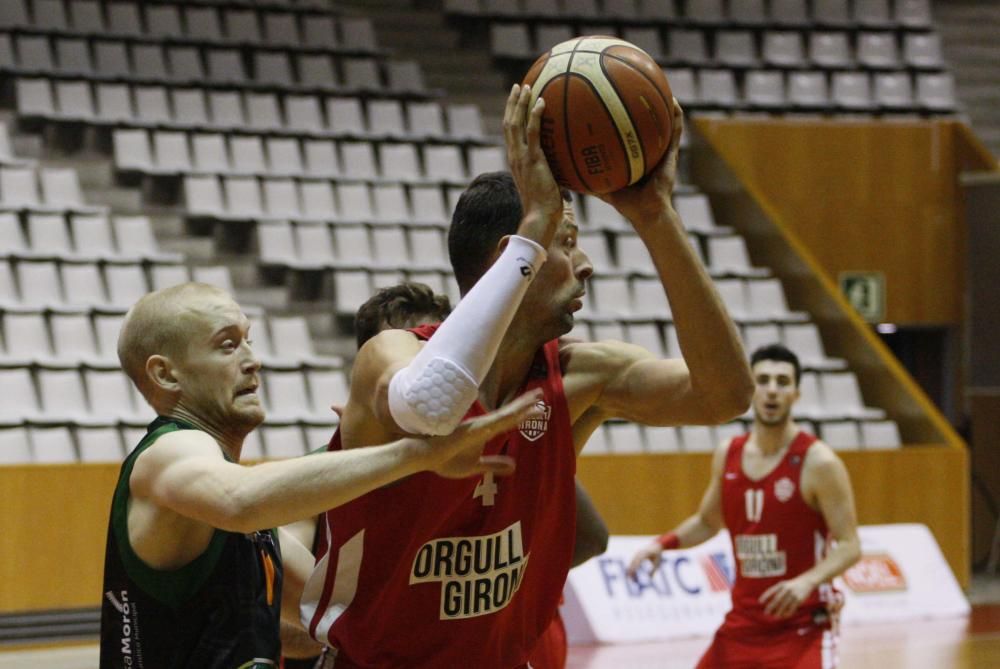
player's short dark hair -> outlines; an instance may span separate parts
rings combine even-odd
[[[461,195],[452,216],[448,237],[448,247],[451,264],[461,292],[466,293],[487,269],[489,260],[497,245],[504,236],[516,233],[523,214],[523,209],[516,185],[511,174],[505,171],[482,173],[475,178]],[[563,201],[571,201],[571,195],[568,190],[562,189]]]
[[[355,329],[358,348],[381,331],[388,328],[401,328],[412,327],[419,319],[426,319],[442,321],[451,313],[451,305],[448,296],[435,294],[433,290],[425,284],[413,282],[406,282],[393,286],[380,289],[359,308],[355,317]]]
[[[801,365],[798,356],[792,351],[780,343],[774,343],[757,348],[751,355],[750,363],[752,368],[758,361],[767,360],[791,363],[794,368],[796,386],[798,386],[801,378]]]

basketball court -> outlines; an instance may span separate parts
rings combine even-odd
[[[1000,666],[1000,604],[975,607],[969,620],[931,621],[912,624],[890,624],[846,629],[841,638],[840,669],[984,669]],[[570,648],[567,669],[691,669],[710,640],[699,638],[672,642],[614,646],[575,646]],[[98,650],[95,645],[80,646],[0,652],[0,669],[97,669]]]

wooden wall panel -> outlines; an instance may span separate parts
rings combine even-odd
[[[118,465],[0,466],[0,559],[0,613],[99,606],[110,496],[117,478]],[[844,458],[851,473],[862,523],[923,522],[933,530],[961,584],[968,581],[968,491],[966,453],[952,448],[910,447],[899,451],[844,453]],[[579,460],[579,475],[614,534],[662,533],[695,510],[710,472],[710,454],[675,454],[671,455],[591,456]]]
[[[0,612],[82,607],[99,606],[103,573],[103,560],[111,498],[119,469],[119,465],[29,465],[0,467],[0,561]]]
[[[880,123],[821,121],[784,122],[699,119],[698,128],[746,186],[772,203],[780,217],[810,249],[833,281],[842,270],[884,271],[887,289],[886,321],[904,324],[958,324],[961,316],[963,268],[963,241],[957,182],[958,161],[954,121],[923,121]]]

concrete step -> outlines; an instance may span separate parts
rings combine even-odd
[[[261,307],[269,313],[281,313],[287,309],[288,301],[288,289],[284,286],[263,286],[258,283],[253,285],[246,285],[237,287],[236,296],[239,303],[243,305],[251,305]]]
[[[11,142],[11,147],[14,155],[20,158],[32,159],[39,160],[44,152],[44,145],[40,135],[28,134],[18,133],[20,134],[12,134],[10,138]]]
[[[184,218],[183,216],[176,214],[157,214],[155,213],[149,216],[154,232],[159,237],[167,238],[184,236],[188,234]]]
[[[141,193],[135,189],[116,187],[90,188],[84,189],[84,201],[90,204],[107,206],[117,213],[144,213],[144,208]]]
[[[100,156],[98,157],[77,157],[43,158],[42,166],[49,167],[70,168],[76,170],[81,187],[85,189],[105,189],[117,187],[114,177],[114,170],[111,162],[107,157]]]
[[[176,237],[158,236],[159,247],[163,252],[182,253],[188,261],[215,265],[219,264],[214,242],[211,238],[205,237],[182,236]]]

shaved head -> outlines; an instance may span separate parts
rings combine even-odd
[[[149,293],[140,299],[127,313],[119,336],[117,352],[122,367],[146,399],[149,400],[150,382],[146,373],[146,364],[151,355],[160,355],[172,358],[183,357],[192,336],[205,327],[206,317],[212,304],[221,301],[233,302],[232,297],[223,290],[207,284],[191,282]]]

